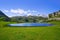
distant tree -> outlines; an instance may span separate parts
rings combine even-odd
[[[60,10],[58,11],[59,13],[60,11]]]
[[[52,14],[49,14],[49,18],[52,18]]]
[[[56,12],[54,12],[53,14],[55,17],[56,13]]]
[[[7,19],[4,17],[0,17],[0,21],[5,21]]]
[[[29,21],[26,17],[25,22],[29,22]]]

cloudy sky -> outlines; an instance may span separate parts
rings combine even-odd
[[[0,0],[0,10],[4,12],[7,16],[11,17],[12,16],[23,16],[36,15],[46,16],[50,13],[60,10],[60,0]]]

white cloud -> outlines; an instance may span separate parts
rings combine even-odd
[[[11,9],[10,12],[13,13],[20,13],[18,14],[28,13],[24,10],[20,9]]]
[[[32,10],[32,12],[36,12],[38,11]]]
[[[34,10],[30,10],[18,9],[11,9],[9,10],[4,10],[5,13],[10,13],[21,14],[19,15],[23,14],[21,15],[28,15],[26,16],[33,15],[34,13],[38,13],[39,12]]]
[[[4,10],[4,12],[10,12],[8,10]]]
[[[29,16],[33,14],[29,13],[26,15]]]

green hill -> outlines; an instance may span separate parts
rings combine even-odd
[[[11,19],[6,15],[5,15],[0,9],[0,21],[9,21]]]

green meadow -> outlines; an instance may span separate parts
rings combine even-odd
[[[53,26],[41,27],[10,27],[6,25],[12,23],[10,22],[0,22],[0,40],[60,40],[60,21],[55,21],[51,22],[48,22],[54,24]]]

